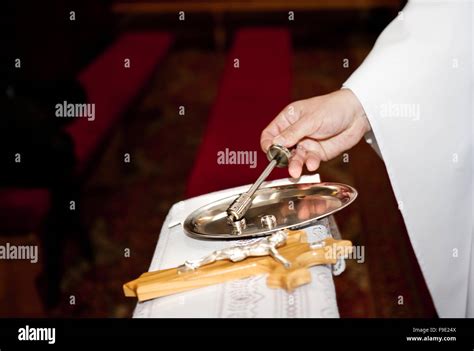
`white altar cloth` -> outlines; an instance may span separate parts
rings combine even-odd
[[[262,275],[228,282],[138,303],[133,314],[134,318],[262,318],[339,317],[331,266],[323,265],[310,268],[312,276],[312,282],[289,293],[280,289],[271,289],[266,286],[266,276]],[[189,213],[207,203],[245,191],[249,186],[243,186],[200,196],[176,203],[170,210],[162,228],[149,270],[150,271],[175,267],[187,260],[201,257],[215,250],[230,246],[233,242],[225,241],[203,241],[190,238],[184,232],[181,225]],[[313,241],[320,240],[329,235],[339,236],[334,220],[330,217],[321,220],[315,225],[305,229],[309,239]],[[320,182],[319,175],[302,176],[297,183]],[[265,182],[263,186],[270,186],[288,184],[296,181],[288,179]]]

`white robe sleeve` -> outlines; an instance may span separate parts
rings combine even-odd
[[[455,317],[474,316],[474,267],[471,261],[473,231],[473,99],[472,88],[473,76],[472,63],[473,33],[472,28],[473,6],[471,1],[411,1],[379,37],[373,49],[364,62],[344,84],[344,88],[351,89],[358,98],[365,109],[386,167],[415,252],[438,313],[440,317]],[[372,255],[377,255],[377,248],[368,248]]]

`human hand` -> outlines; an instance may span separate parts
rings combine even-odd
[[[371,130],[370,125],[362,106],[356,96],[348,89],[342,89],[332,93],[294,102],[281,111],[275,118],[263,131],[261,135],[261,146],[265,153],[272,144],[278,144],[290,148],[296,145],[296,149],[290,161],[289,172],[292,177],[297,178],[301,175],[305,163],[308,171],[316,171],[322,161],[328,161],[357,144],[364,134]]]

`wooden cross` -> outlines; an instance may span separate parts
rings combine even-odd
[[[204,258],[197,260],[188,261],[180,267],[144,273],[138,278],[123,285],[125,296],[132,297],[137,297],[139,302],[224,282],[261,274],[268,274],[267,281],[267,286],[271,288],[281,288],[290,291],[311,281],[311,275],[308,268],[312,266],[324,264],[335,264],[340,257],[344,257],[352,252],[352,243],[347,240],[336,240],[329,237],[318,243],[308,243],[305,231],[280,231],[272,235],[247,245],[235,246],[214,252]]]

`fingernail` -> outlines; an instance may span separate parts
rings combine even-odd
[[[280,135],[273,139],[273,144],[275,144],[279,145],[284,146],[286,141],[285,138]]]
[[[299,178],[300,174],[300,171],[298,167],[290,164],[289,171],[291,177],[297,179],[295,178]]]

